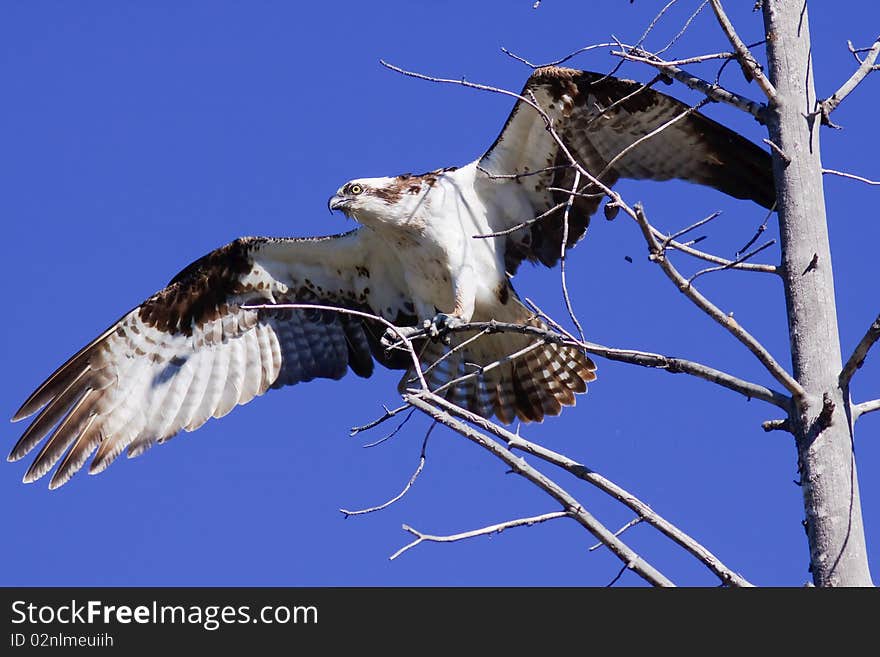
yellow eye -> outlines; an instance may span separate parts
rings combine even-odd
[[[357,195],[361,194],[364,190],[362,186],[356,183],[351,185],[349,189],[349,193],[353,195]]]

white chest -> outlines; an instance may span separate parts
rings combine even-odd
[[[423,197],[414,212],[401,224],[387,228],[387,241],[403,265],[406,281],[415,299],[423,303],[422,313],[432,314],[434,307],[442,312],[452,312],[457,297],[471,297],[478,306],[482,299],[492,299],[504,272],[502,259],[498,250],[499,238],[482,239],[475,237],[490,232],[487,206],[474,190],[471,171],[466,167],[440,176]]]

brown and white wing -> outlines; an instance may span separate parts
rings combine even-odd
[[[776,201],[769,154],[755,144],[677,100],[639,83],[590,72],[547,66],[533,72],[520,95],[533,100],[547,114],[569,151],[591,174],[609,186],[621,178],[663,180],[675,178],[709,186],[736,198],[749,199],[769,208]],[[571,189],[575,175],[537,110],[521,100],[517,102],[499,137],[478,163],[488,179],[499,185],[517,184],[524,189],[535,217],[566,201],[567,194],[549,188]],[[507,268],[512,274],[524,258],[551,266],[558,260],[561,245],[563,212],[561,208],[527,230],[517,231],[507,241]],[[602,199],[600,193],[594,198],[576,198],[569,216],[568,245],[578,242]],[[499,211],[493,230],[503,230],[530,218]],[[586,186],[581,191],[593,194],[599,190]],[[510,174],[533,174],[510,179]]]
[[[271,303],[308,303],[359,309],[405,323],[413,307],[404,296],[399,266],[380,249],[373,232],[363,228],[343,235],[312,239],[242,238],[218,249],[188,266],[163,289],[132,310],[59,368],[28,398],[12,420],[22,420],[38,412],[8,457],[15,462],[43,444],[23,478],[26,483],[42,477],[60,461],[50,483],[50,489],[63,485],[97,451],[89,469],[92,474],[102,471],[124,450],[132,457],[184,430],[193,431],[212,417],[220,417],[269,389],[321,377],[339,380],[349,368],[361,377],[372,374],[373,355],[387,366],[405,366],[389,360],[377,345],[385,326],[328,310],[255,310],[243,306]]]

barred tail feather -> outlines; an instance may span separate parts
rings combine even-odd
[[[420,352],[420,359],[425,380],[431,390],[439,390],[449,401],[483,417],[496,416],[502,423],[509,424],[516,419],[526,422],[540,422],[546,417],[560,414],[563,407],[575,405],[577,394],[585,393],[589,382],[595,380],[595,363],[575,347],[543,342],[539,338],[511,333],[503,333],[485,336],[462,348],[456,347],[472,336],[466,332],[453,335],[452,344],[448,346],[436,341],[428,341]],[[415,372],[410,368],[401,380],[399,390],[418,386]],[[547,329],[541,321],[530,318],[523,323]]]

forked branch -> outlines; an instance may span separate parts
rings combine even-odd
[[[865,56],[861,61],[860,65],[847,81],[830,97],[817,103],[817,111],[821,118],[822,124],[836,128],[840,127],[831,122],[830,115],[840,104],[871,72],[880,70],[880,65],[875,64],[880,51],[880,38],[879,36],[872,46],[868,48]],[[858,61],[855,49],[849,44],[850,49]]]
[[[866,332],[843,367],[839,377],[839,384],[841,388],[845,390],[849,385],[852,377],[855,373],[863,364],[869,351],[880,338],[880,315],[878,315]]]
[[[723,8],[720,0],[709,0],[719,24],[736,52],[738,60],[747,79],[754,80],[763,92],[771,104],[775,103],[777,94],[775,87],[764,74],[761,66],[752,54],[749,49],[739,36]]]
[[[570,514],[564,511],[557,511],[536,516],[516,519],[465,532],[449,535],[440,536],[422,533],[406,524],[401,525],[403,529],[417,537],[414,541],[401,548],[388,558],[392,561],[407,551],[423,542],[438,542],[442,543],[455,542],[485,535],[498,534],[507,529],[524,526],[530,526],[559,518],[570,517]]]
[[[667,521],[631,493],[580,463],[537,444],[531,442],[488,420],[470,412],[432,393],[414,392],[408,396],[417,396],[423,404],[440,409],[493,434],[507,443],[509,449],[525,452],[563,469],[597,488],[622,503],[636,513],[638,517],[658,530],[693,555],[726,584],[734,586],[752,586],[749,582],[727,567],[707,549],[692,538]],[[608,545],[603,539],[602,544]]]
[[[600,541],[631,570],[653,585],[666,587],[675,585],[669,579],[624,543],[610,530],[595,519],[574,497],[555,482],[522,459],[511,452],[508,448],[485,434],[458,420],[425,399],[419,391],[413,390],[404,395],[405,400],[431,417],[488,451],[507,465],[513,473],[521,475],[559,502],[564,512],[573,518]]]

